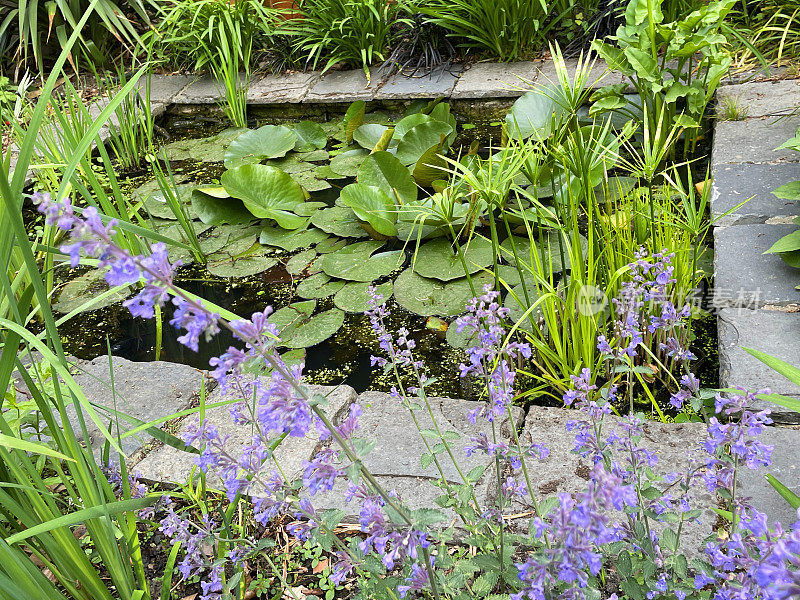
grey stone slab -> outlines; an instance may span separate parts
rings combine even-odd
[[[199,394],[204,376],[202,372],[190,366],[160,361],[146,362],[132,362],[120,357],[113,357],[113,378],[108,356],[101,356],[90,361],[78,363],[78,371],[74,378],[88,400],[96,405],[110,408],[145,422],[165,417],[189,407]],[[152,439],[147,433],[141,433],[122,440],[122,448],[128,456]],[[95,451],[99,451],[105,441],[105,437],[90,418],[85,415],[91,445]],[[97,409],[104,426],[115,419],[112,415],[102,409]],[[73,407],[69,406],[70,423],[79,431],[78,421]],[[122,433],[135,427],[120,418],[119,426]]]
[[[567,421],[584,419],[584,415],[576,411],[556,408],[530,407],[519,439],[524,446],[533,443],[543,443],[550,451],[549,456],[541,461],[528,460],[529,474],[538,487],[531,492],[540,499],[564,492],[574,495],[585,492],[593,464],[573,451],[575,434],[566,430]],[[688,470],[692,457],[696,455],[706,437],[705,425],[701,423],[665,423],[646,421],[644,425],[644,435],[640,445],[657,454],[659,463],[652,469],[658,476]],[[698,522],[688,522],[684,524],[684,540],[691,539],[688,548],[699,554],[705,538],[712,533],[717,517],[711,508],[716,506],[715,500],[702,484],[690,491],[689,501],[692,509],[705,509]],[[603,435],[609,435],[622,419],[612,415],[605,418],[603,426]]]
[[[800,163],[787,163],[783,164],[724,164],[716,166],[713,171],[713,186],[710,199],[712,215],[717,219],[743,202],[748,201],[744,205],[717,221],[717,225],[748,224],[763,223],[776,217],[790,217],[800,215],[800,202],[780,199],[771,193],[776,188],[790,182],[800,180]]]
[[[757,509],[766,514],[770,523],[778,521],[787,529],[798,520],[798,514],[778,493],[766,479],[766,474],[770,473],[793,492],[800,495],[800,461],[797,449],[800,445],[800,431],[791,428],[777,427],[769,427],[758,437],[762,442],[775,446],[772,453],[772,463],[769,467],[753,470],[743,466],[739,471],[738,479],[742,496],[751,498],[750,503]]]
[[[460,75],[451,95],[452,99],[472,99],[518,97],[528,90],[531,83],[536,80],[539,70],[539,63],[531,61],[512,63],[477,63],[469,67]]]
[[[444,492],[433,484],[441,475],[434,463],[422,469],[421,456],[426,453],[425,440],[420,434],[408,410],[388,394],[377,392],[365,392],[360,395],[357,402],[363,409],[357,436],[376,441],[375,447],[362,461],[387,491],[395,490],[410,509],[436,506],[433,500]],[[492,440],[491,424],[480,418],[474,426],[467,418],[467,412],[482,405],[477,402],[443,398],[430,398],[430,404],[434,419],[442,431],[456,431],[461,437],[449,444],[463,474],[478,466],[487,466],[487,471],[477,485],[476,494],[479,502],[485,503],[493,497],[493,488],[488,487],[488,468],[494,466],[494,460],[479,452],[466,457],[465,448],[472,444],[471,438],[483,432]],[[357,513],[357,507],[347,503],[344,498],[345,482],[339,482],[331,492],[315,498],[314,506],[324,508],[340,508],[352,516]],[[451,483],[463,483],[457,469],[447,454],[437,454],[445,479]],[[415,412],[420,429],[431,429],[435,424],[424,407]],[[497,436],[508,443],[511,434],[508,419],[497,421]],[[521,410],[515,409],[516,418],[521,419]],[[430,446],[435,445],[438,440],[429,439]]]
[[[190,83],[182,90],[173,97],[172,102],[176,104],[188,104],[192,105],[201,104],[214,104],[225,101],[225,94],[223,85],[211,76],[207,76],[199,77]],[[240,82],[244,84],[244,76],[240,74]]]
[[[712,156],[712,166],[728,163],[762,163],[785,162],[800,162],[800,152],[786,149],[774,150],[794,135],[800,124],[800,115],[790,117],[772,117],[750,118],[740,121],[717,121],[715,128]]]
[[[773,116],[789,114],[800,105],[800,80],[795,79],[791,80],[782,80],[744,83],[720,88],[717,93],[718,102],[721,107],[725,99],[729,98],[736,102],[746,117],[756,117]]]
[[[621,72],[609,70],[606,62],[599,58],[594,64],[588,79],[588,87],[592,89],[598,89],[605,86],[622,83],[626,81],[625,77]],[[538,83],[551,83],[558,84],[559,79],[556,71],[554,62],[550,58],[539,65]],[[573,58],[565,60],[567,71],[571,79],[573,79],[578,65],[578,60]]]
[[[714,290],[713,303],[716,308],[731,307],[757,308],[765,306],[787,306],[800,302],[800,290],[794,289],[800,282],[800,273],[784,263],[778,255],[765,253],[778,239],[796,230],[798,226],[782,224],[775,225],[759,224],[716,228],[714,234]]]
[[[375,95],[375,100],[398,100],[428,98],[449,97],[454,89],[461,66],[453,65],[446,69],[437,69],[426,75],[418,77],[409,77],[398,73],[390,77],[377,91]]]
[[[722,387],[741,386],[749,390],[770,389],[773,393],[800,397],[800,386],[793,383],[748,353],[742,348],[752,348],[774,356],[792,365],[800,367],[800,312],[788,312],[727,308],[721,310],[718,315],[719,358],[720,364],[720,383]],[[800,423],[800,414],[777,405],[759,400],[758,409],[769,408],[775,421],[785,423]]]
[[[151,74],[149,79],[150,91],[150,99],[151,103],[159,103],[170,104],[177,95],[182,91],[191,83],[195,81],[197,77],[192,75],[176,74]],[[143,76],[139,81],[137,86],[143,93],[146,88],[148,80],[148,76]]]
[[[170,446],[162,446],[146,456],[135,468],[145,480],[183,483],[188,479],[195,464],[196,455],[182,451]],[[275,459],[288,478],[293,479],[301,476],[303,462],[311,459],[317,451],[320,438],[313,427],[308,436],[303,438],[286,437],[274,454]],[[225,406],[207,410],[205,414],[205,422],[213,424],[222,436],[227,436],[226,449],[235,456],[239,456],[243,448],[252,443],[253,431],[250,426],[237,425],[232,419],[229,407]],[[355,391],[347,385],[336,388],[328,386],[309,386],[310,393],[326,395],[329,404],[326,409],[336,423],[356,397]],[[218,389],[207,398],[207,404],[240,398],[235,393],[224,394]],[[177,435],[179,436],[195,423],[197,417],[189,416],[183,423]],[[219,480],[213,476],[208,479],[209,485],[219,485]]]
[[[369,83],[362,69],[350,71],[339,71],[329,72],[314,84],[304,98],[304,102],[311,103],[343,103],[361,100],[369,101],[373,99],[377,90],[386,78],[379,71],[373,71]]]
[[[320,78],[320,74],[316,72],[298,72],[276,75],[268,75],[252,82],[248,92],[248,104],[260,105],[282,103],[299,103],[305,98],[311,88]]]
[[[769,80],[775,80],[783,78],[791,78],[792,73],[792,69],[786,66],[770,66],[768,67],[762,67],[738,71],[731,71],[721,80],[720,85],[722,87],[744,83]]]

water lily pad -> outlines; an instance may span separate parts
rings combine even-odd
[[[368,290],[372,283],[347,283],[334,297],[334,303],[336,307],[347,312],[354,313],[363,313],[370,308],[371,297]],[[393,290],[392,282],[388,282],[375,287],[378,294],[382,296],[380,304],[384,304],[392,296]]]
[[[417,189],[410,172],[401,161],[387,151],[373,153],[365,159],[358,171],[358,182],[364,184],[381,188],[395,203],[399,195],[399,202],[405,204],[417,201]]]
[[[315,171],[311,171],[302,173],[295,176],[295,181],[301,185],[307,192],[314,192],[326,190],[333,186],[324,179],[318,178]]]
[[[294,146],[294,150],[300,152],[306,152],[324,148],[327,143],[327,135],[324,129],[318,124],[312,121],[304,120],[294,127],[294,132],[297,138]]]
[[[439,144],[451,134],[452,129],[448,124],[437,121],[429,121],[418,125],[411,129],[403,138],[399,144],[397,150],[397,158],[405,165],[415,165],[423,155],[431,148]]]
[[[179,161],[191,159],[191,152],[194,147],[198,143],[198,139],[186,139],[184,140],[177,140],[159,148],[158,155],[162,157],[164,153],[169,161]]]
[[[398,233],[395,224],[397,218],[397,213],[394,202],[381,188],[360,183],[353,183],[342,189],[340,197],[341,202],[352,209],[360,220],[366,222],[379,236],[393,237]]]
[[[152,194],[145,198],[143,203],[146,211],[151,217],[155,217],[163,219],[177,220],[178,217],[164,195],[160,191]],[[181,184],[174,190],[185,211],[189,212],[189,207],[193,190],[196,186],[189,184]]]
[[[325,202],[306,201],[305,203],[297,207],[294,211],[297,215],[308,217],[312,216],[319,210],[324,208],[328,206]]]
[[[499,264],[496,271],[500,279],[501,283],[500,282],[501,287],[505,285],[512,288],[518,285],[522,282],[522,277],[518,268],[511,265],[501,265]],[[526,277],[526,281],[534,276],[524,269],[522,275]]]
[[[314,260],[317,256],[317,252],[312,249],[307,249],[291,257],[286,264],[286,271],[292,275],[298,275],[304,272]]]
[[[358,101],[354,102],[348,107],[343,121],[345,134],[345,140],[349,145],[353,140],[354,133],[364,122],[366,104],[362,99]]]
[[[364,148],[371,151],[378,145],[384,135],[390,128],[379,124],[363,124],[354,133],[354,140]],[[391,140],[388,147],[397,147],[398,141],[396,140]]]
[[[325,254],[337,251],[347,245],[347,240],[334,237],[330,237],[318,243],[315,248],[316,251],[321,254]]]
[[[286,173],[294,175],[313,171],[317,169],[317,166],[310,162],[304,161],[299,158],[299,155],[295,154],[281,158],[270,160],[265,163],[266,165],[277,168]]]
[[[331,169],[330,165],[323,165],[318,167],[315,171],[315,176],[329,180],[342,179],[348,178],[346,177],[348,176],[337,173]]]
[[[444,282],[423,277],[419,275],[410,268],[402,272],[395,281],[394,288],[395,299],[399,305],[413,313],[426,317],[433,316],[451,316],[463,313],[468,302],[473,298],[476,293],[480,294],[484,284],[492,282],[492,276],[483,272],[472,277],[475,293],[470,286],[469,281],[465,278]]]
[[[455,348],[462,349],[476,346],[479,342],[479,335],[477,331],[465,326],[461,331],[458,331],[459,327],[455,321],[452,321],[446,330],[445,339],[449,345]]]
[[[233,257],[224,251],[208,256],[207,269],[211,274],[218,277],[233,278],[240,278],[252,276],[265,271],[271,268],[277,264],[278,260],[272,256],[259,252],[249,253]]]
[[[345,281],[332,279],[324,273],[320,272],[310,276],[299,283],[296,289],[296,295],[302,298],[313,299],[325,298],[333,295],[345,286]]]
[[[337,251],[323,256],[321,262],[322,269],[329,276],[352,281],[369,282],[389,274],[402,266],[406,254],[401,250],[375,253],[384,243],[379,241],[366,241],[351,244]]]
[[[321,149],[311,151],[299,153],[296,155],[298,159],[307,162],[319,162],[326,161],[330,158],[330,154],[327,150]]]
[[[609,200],[613,202],[617,202],[626,197],[632,191],[636,188],[638,182],[635,178],[629,177],[610,177],[595,188],[595,194],[598,202],[603,203]]]
[[[433,119],[429,115],[422,113],[415,113],[402,118],[395,126],[395,136],[398,140],[402,140],[410,130],[420,124],[429,122]]]
[[[254,217],[241,201],[226,194],[223,198],[208,193],[203,189],[193,189],[191,199],[191,207],[193,212],[202,222],[210,225],[229,224],[243,224],[252,221]]]
[[[417,162],[412,171],[414,180],[420,187],[429,187],[436,181],[447,175],[446,174],[447,163],[442,156],[442,144],[440,143],[428,149],[420,158]]]
[[[551,231],[539,240],[534,240],[536,249],[540,251],[542,270],[551,269],[554,274],[570,268],[569,240],[556,231]],[[528,269],[537,269],[535,255],[531,255],[531,240],[527,237],[513,236],[515,251],[522,264]],[[512,265],[517,264],[512,251],[511,238],[507,238],[500,245],[502,257]],[[588,241],[581,234],[580,239],[581,248],[585,254],[588,247]],[[562,266],[562,250],[564,261]]]
[[[104,277],[104,271],[93,269],[66,283],[58,296],[57,300],[53,305],[53,309],[61,313],[66,314],[80,307],[101,294],[108,291],[110,287]],[[97,302],[84,310],[89,311],[110,306],[122,301],[130,295],[131,287],[125,287]]]
[[[465,276],[465,268],[458,253],[454,251],[449,240],[444,238],[439,238],[426,243],[418,249],[413,264],[413,270],[424,277],[446,281],[457,279]],[[475,273],[492,264],[493,260],[492,244],[487,240],[476,236],[467,244],[463,244],[461,248],[467,268],[470,274]]]
[[[290,231],[277,227],[267,226],[260,230],[259,242],[264,245],[278,247],[288,251],[293,251],[302,248],[306,248],[326,239],[328,236],[322,231],[315,228],[311,228],[301,231]]]
[[[537,140],[542,141],[551,135],[553,120],[557,123],[564,111],[561,105],[554,100],[560,92],[555,85],[544,85],[533,91],[527,92],[515,102],[506,117],[507,130],[512,137],[522,139],[533,137]]]
[[[366,237],[368,234],[361,226],[357,217],[351,208],[339,206],[333,207],[319,211],[312,216],[311,223],[320,229],[328,233],[336,235],[340,237],[350,237],[355,238]]]
[[[230,195],[241,200],[246,208],[256,217],[274,219],[281,227],[292,229],[304,226],[304,218],[294,214],[293,210],[305,201],[305,195],[301,187],[290,176],[276,168],[263,165],[245,165],[224,172],[221,178],[221,184]]]
[[[344,177],[356,177],[359,168],[369,154],[368,150],[358,149],[353,149],[334,156],[330,164],[330,169]]]
[[[278,327],[281,345],[291,348],[305,348],[317,345],[335,334],[342,327],[344,320],[344,312],[336,308],[311,316],[316,304],[314,300],[292,304],[275,312],[269,320]]]
[[[509,320],[515,323],[523,319],[519,324],[519,329],[531,333],[533,330],[533,325],[531,319],[535,322],[539,316],[543,314],[543,308],[537,302],[541,296],[543,291],[531,277],[530,281],[526,280],[526,285],[519,284],[506,294],[503,306],[509,310]],[[534,307],[531,312],[526,315],[527,310],[532,306]],[[527,287],[527,298],[525,290]]]
[[[266,125],[257,129],[245,132],[232,141],[225,154],[224,159],[225,167],[229,169],[248,164],[257,163],[264,159],[278,158],[285,156],[287,152],[293,149],[297,140],[297,136],[292,130],[284,126]]]
[[[198,140],[196,144],[189,149],[189,157],[194,160],[205,162],[223,162],[227,146],[240,135],[249,130],[246,128],[237,128],[233,127],[226,129],[214,136]]]

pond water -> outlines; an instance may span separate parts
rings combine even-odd
[[[299,327],[311,324],[310,314],[342,318],[341,327],[332,327],[321,343],[302,344],[308,382],[329,385],[348,384],[360,392],[367,389],[387,391],[397,382],[370,366],[370,355],[380,353],[376,336],[371,331],[368,318],[353,309],[354,299],[363,295],[363,287],[343,288],[353,292],[342,296],[337,289],[302,291],[309,280],[321,276],[328,286],[330,269],[315,268],[319,261],[323,266],[343,245],[333,233],[340,226],[316,220],[319,210],[311,219],[312,225],[325,228],[326,236],[295,248],[291,240],[272,238],[266,250],[254,242],[265,242],[264,233],[251,232],[246,223],[219,224],[213,228],[196,221],[199,240],[210,250],[208,267],[195,263],[180,269],[179,286],[243,317],[272,305],[276,310],[300,302],[314,302],[308,314],[300,316]],[[480,270],[491,265],[485,260],[473,272],[474,282],[464,281],[461,264],[450,263],[461,270],[459,275],[437,275],[436,290],[417,292],[413,286],[434,281],[414,274],[418,264],[410,252],[400,253],[413,245],[396,239],[385,242],[378,254],[366,253],[357,268],[370,267],[384,254],[398,253],[399,259],[372,277],[345,278],[348,286],[367,280],[379,285],[416,276],[403,297],[395,283],[395,296],[388,301],[390,330],[409,329],[430,377],[436,378],[428,393],[444,396],[470,398],[472,388],[458,378],[458,364],[464,359],[463,351],[448,343],[446,331],[459,311],[452,304],[460,306],[487,278]],[[171,316],[166,309],[161,334],[160,353],[156,356],[157,329],[154,322],[135,319],[118,303],[81,314],[61,327],[65,351],[83,359],[108,352],[136,361],[160,359],[208,369],[208,359],[222,353],[234,341],[227,331],[201,346],[197,354],[179,344],[175,330],[166,323]],[[192,117],[173,116],[163,123],[171,139],[166,142],[172,176],[182,185],[218,186],[225,169],[221,160],[232,139],[214,119],[201,115]],[[330,176],[328,152],[336,147],[336,136],[330,128],[323,148],[292,153],[268,164],[279,165],[310,190],[308,202],[318,202],[323,213],[326,209],[343,210],[336,204],[342,189],[353,183],[355,172],[350,164],[329,178],[315,177],[320,172]],[[480,155],[487,156],[490,140],[500,138],[499,122],[489,121],[466,124],[459,116],[459,134],[451,141],[450,156],[466,154],[471,145]],[[694,347],[701,358],[703,385],[714,385],[716,377],[714,320],[697,323]],[[364,124],[376,126],[374,131],[366,129],[374,142],[398,116],[367,112]],[[256,273],[241,272],[242,260],[225,255],[225,250],[236,246],[238,255],[251,259],[254,251],[267,267]],[[147,200],[142,191],[153,194],[145,176],[130,174],[125,184],[134,199]],[[174,233],[175,224],[157,205],[144,203],[159,231]],[[219,135],[225,139],[204,146],[192,156],[194,145],[183,141]],[[59,268],[57,273],[62,282],[73,280],[83,273]],[[346,245],[370,244],[367,237],[347,240]],[[191,263],[191,256],[185,251],[172,257]],[[421,293],[425,300],[418,302],[408,296]],[[242,232],[249,232],[243,244],[237,236]],[[213,238],[221,230],[225,237],[222,241]],[[439,303],[429,311],[426,302]],[[197,153],[209,153],[203,161]],[[323,243],[333,247],[322,250]],[[312,251],[306,247],[318,243]],[[541,398],[538,403],[552,403]]]

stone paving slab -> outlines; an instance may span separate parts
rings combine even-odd
[[[172,102],[174,98],[190,84],[198,78],[192,75],[176,74],[152,74],[150,77],[150,97],[151,103],[161,103],[168,104]],[[138,88],[143,92],[147,84],[147,76],[142,76],[138,83]]]
[[[211,75],[201,77],[197,77],[182,90],[173,97],[172,102],[176,104],[188,104],[192,105],[205,104],[216,104],[225,100],[225,93],[222,84],[217,82]]]
[[[723,106],[724,99],[729,98],[734,99],[747,118],[784,115],[790,113],[800,105],[800,80],[796,79],[758,82],[751,82],[721,87],[717,93],[718,106]]]
[[[744,346],[767,353],[793,365],[800,365],[800,312],[788,312],[726,308],[719,311],[718,320],[720,375],[720,386],[725,387],[741,386],[749,390],[770,389],[777,394],[800,397],[800,388],[745,351]],[[800,414],[765,401],[759,401],[758,409],[770,408],[774,421],[784,423],[800,423]]]
[[[770,473],[796,494],[800,495],[800,463],[798,451],[800,447],[800,431],[794,428],[770,427],[758,438],[765,443],[773,445],[772,464],[768,467],[756,470],[750,470],[745,466],[740,469],[738,479],[740,483],[742,497],[751,497],[753,506],[767,515],[769,522],[779,521],[787,529],[798,520],[798,514],[775,490],[766,479],[766,474]]]
[[[101,356],[90,361],[79,361],[77,365],[78,371],[73,377],[90,402],[124,413],[145,422],[164,417],[187,408],[199,395],[204,375],[201,371],[189,366],[161,361],[145,362],[133,362],[120,357],[112,356],[113,374],[113,392],[111,383],[112,379],[108,356]],[[130,455],[151,439],[148,434],[142,433],[122,440],[122,447],[126,454]],[[90,418],[85,415],[91,445],[97,453],[105,442],[105,437]],[[77,417],[72,406],[68,406],[69,419],[74,428],[79,431]],[[97,409],[106,426],[114,418],[110,413]],[[120,418],[119,425],[122,433],[135,427]]]
[[[618,84],[627,81],[624,75],[618,71],[609,71],[606,61],[598,59],[594,64],[588,78],[588,83],[587,87],[590,89],[598,89],[610,85]],[[555,63],[551,60],[545,60],[540,66],[537,82],[545,84],[550,83],[558,84],[559,80],[555,67]],[[574,78],[578,63],[577,59],[565,59],[567,71],[571,79]]]
[[[519,439],[524,447],[532,443],[543,443],[550,451],[549,456],[541,461],[528,460],[530,478],[539,486],[534,492],[539,499],[564,492],[574,495],[585,491],[593,464],[574,452],[574,433],[567,431],[566,426],[569,420],[583,419],[584,415],[576,411],[556,408],[530,407]],[[699,423],[686,423],[678,424],[647,421],[644,426],[645,433],[640,444],[658,455],[659,460],[653,471],[661,475],[688,469],[691,457],[706,438],[705,424]],[[708,508],[716,505],[714,499],[704,486],[699,486],[691,492],[689,500],[692,508],[707,508],[697,523],[685,523],[684,530],[685,540],[691,540],[687,547],[699,553],[705,538],[712,533],[718,516]],[[609,434],[622,419],[609,415],[604,422],[603,431]]]
[[[134,467],[145,480],[156,481],[183,482],[187,481],[195,464],[196,455],[165,445],[150,453]],[[293,479],[301,476],[303,462],[311,459],[317,451],[319,440],[316,429],[312,428],[313,433],[304,438],[286,437],[275,453],[275,459],[289,478]],[[230,413],[230,407],[224,406],[205,411],[205,419],[216,427],[222,437],[228,436],[227,449],[235,456],[239,456],[243,448],[252,442],[253,430],[249,427],[235,424]],[[327,409],[336,423],[357,396],[354,390],[347,385],[336,388],[328,386],[309,386],[311,393],[326,395],[329,403]],[[234,393],[224,394],[218,388],[207,399],[208,404],[238,398]],[[196,416],[188,416],[177,433],[178,437],[196,422]],[[213,476],[208,479],[209,485],[219,485],[219,480]]]
[[[535,81],[538,75],[540,63],[533,61],[512,63],[496,63],[486,62],[473,64],[461,73],[451,95],[451,99],[472,99],[518,97],[530,88],[530,84]]]
[[[453,91],[461,69],[461,65],[451,65],[447,70],[442,69],[434,70],[430,74],[419,77],[408,77],[398,73],[390,77],[377,91],[375,95],[375,100],[398,100],[428,98],[449,97]]]
[[[790,182],[800,180],[800,163],[784,163],[780,164],[728,164],[718,165],[714,170],[713,187],[710,200],[712,216],[717,218],[731,210],[739,204],[747,200],[746,204],[715,222],[719,226],[738,224],[758,224],[780,217],[791,217],[800,215],[800,202],[780,199],[771,193],[775,188]]]
[[[299,72],[275,75],[269,75],[253,82],[248,91],[248,104],[258,105],[282,103],[299,103],[305,98],[311,88],[320,78],[320,72]]]
[[[766,306],[787,306],[800,303],[800,291],[794,288],[800,284],[800,272],[784,263],[776,254],[763,254],[780,238],[796,230],[798,226],[789,224],[736,225],[729,227],[716,228],[714,234],[714,278],[715,306],[723,306],[754,308]]]
[[[740,121],[720,121],[716,122],[711,162],[713,167],[728,163],[759,163],[800,162],[800,153],[786,149],[776,151],[775,149],[793,136],[800,125],[800,115],[789,117],[773,117],[751,118]]]
[[[441,476],[434,463],[423,469],[420,460],[422,454],[426,452],[424,441],[407,409],[387,393],[367,391],[359,396],[357,401],[365,413],[359,418],[360,427],[357,436],[376,441],[374,449],[364,458],[363,463],[387,490],[395,490],[411,509],[436,506],[433,500],[444,493],[432,484]],[[492,439],[491,424],[481,418],[474,426],[467,418],[467,412],[478,407],[483,403],[445,398],[431,398],[430,403],[435,420],[442,431],[456,431],[461,438],[449,443],[463,474],[478,466],[487,466],[487,471],[476,487],[476,495],[483,504],[493,498],[494,486],[488,487],[488,477],[495,460],[478,451],[466,457],[465,448],[472,444],[471,438],[482,432]],[[348,504],[343,497],[348,484],[342,481],[337,484],[332,491],[315,497],[314,504],[316,508],[339,508],[350,514],[350,521],[357,512],[357,506]],[[452,483],[462,483],[461,477],[447,453],[438,455],[446,480]],[[432,419],[424,407],[415,413],[421,429],[433,428]],[[511,435],[508,419],[497,422],[497,433],[499,438],[508,442]],[[522,419],[521,409],[515,409],[516,419]],[[439,440],[428,440],[432,447]]]
[[[307,93],[304,99],[305,103],[347,103],[360,100],[369,101],[373,99],[377,90],[385,80],[385,76],[375,69],[371,74],[371,80],[368,82],[363,71],[359,70],[339,71],[329,72],[316,82]]]

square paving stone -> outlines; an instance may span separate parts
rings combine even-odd
[[[362,461],[387,491],[395,490],[411,509],[436,506],[433,500],[444,492],[433,484],[441,476],[437,467],[433,462],[423,470],[420,457],[426,452],[425,439],[420,434],[408,410],[388,394],[379,392],[366,392],[359,395],[357,402],[363,410],[356,436],[376,441],[375,447]],[[486,503],[493,495],[494,486],[488,487],[488,478],[495,461],[480,451],[466,457],[465,448],[473,444],[471,438],[483,432],[492,440],[492,428],[490,423],[480,417],[475,425],[469,422],[467,412],[480,407],[482,403],[446,398],[430,398],[431,410],[441,431],[455,431],[461,438],[448,443],[464,475],[477,466],[486,466],[487,470],[476,486],[476,495],[480,503]],[[340,508],[350,515],[349,521],[358,513],[358,503],[347,503],[344,498],[347,482],[340,481],[331,492],[314,496],[313,503],[316,508]],[[447,482],[459,484],[463,482],[453,462],[445,452],[437,455]],[[433,428],[433,422],[425,407],[415,411],[421,430]],[[511,435],[508,418],[496,422],[498,438],[508,443]],[[428,438],[429,445],[434,446],[439,440]],[[515,408],[516,419],[521,419],[522,412]]]
[[[759,224],[755,225],[737,225],[714,229],[714,290],[713,303],[715,308],[732,307],[757,308],[765,306],[787,306],[800,302],[800,290],[795,289],[800,283],[800,271],[786,265],[777,254],[764,254],[778,239],[796,230],[798,226],[785,224],[776,225]]]
[[[90,361],[78,363],[78,372],[73,378],[81,388],[88,401],[94,404],[104,426],[116,420],[112,413],[97,407],[106,407],[147,422],[168,416],[185,409],[199,396],[204,376],[203,371],[184,365],[160,361],[144,362],[133,362],[120,357],[112,356],[113,378],[108,356],[101,356]],[[153,438],[143,432],[122,440],[122,448],[128,456]],[[100,451],[106,439],[88,415],[84,413],[91,444],[95,452]],[[67,409],[72,426],[79,434],[80,428],[74,408],[70,403]],[[121,433],[136,427],[120,417],[119,424]]]
[[[153,103],[163,103],[168,104],[172,102],[174,98],[190,84],[196,80],[197,76],[178,74],[152,74],[150,77],[150,101]],[[148,79],[146,75],[141,77],[138,83],[138,88],[144,93]]]
[[[417,77],[410,77],[397,73],[393,75],[380,87],[375,95],[375,100],[399,100],[425,98],[449,97],[453,91],[461,68],[459,65],[452,65],[447,69],[435,69],[429,74]]]
[[[196,79],[186,86],[182,91],[175,95],[172,101],[176,104],[188,104],[192,105],[201,104],[214,104],[225,101],[225,93],[223,84],[217,81],[214,77],[208,75]],[[240,83],[244,85],[244,76],[240,74]]]
[[[305,96],[304,101],[308,103],[321,103],[352,102],[360,100],[369,101],[373,99],[377,90],[386,78],[378,69],[371,72],[371,79],[368,83],[363,70],[352,70],[350,71],[339,71],[329,72],[316,82]]]
[[[800,163],[785,163],[781,164],[727,164],[717,165],[713,171],[713,186],[710,200],[712,215],[716,218],[733,209],[742,202],[747,201],[744,205],[717,221],[716,225],[749,224],[759,224],[779,216],[790,217],[800,215],[800,202],[781,199],[772,194],[773,190],[789,182],[800,180]]]
[[[150,453],[135,466],[135,470],[145,479],[152,481],[164,481],[179,483],[187,481],[195,464],[196,455],[165,445]],[[318,448],[319,438],[316,428],[312,426],[308,436],[301,438],[287,436],[279,446],[274,454],[276,460],[288,478],[293,479],[302,475],[302,463],[313,458]],[[231,416],[229,405],[208,410],[205,414],[205,421],[214,425],[222,438],[227,436],[226,448],[233,455],[238,457],[244,447],[252,443],[253,431],[250,426],[237,425]],[[308,386],[311,393],[325,395],[328,402],[326,409],[336,423],[356,398],[356,392],[348,386],[333,387],[327,386]],[[241,398],[232,392],[224,395],[219,387],[207,399],[207,404]],[[186,418],[176,436],[180,437],[191,426],[196,422],[197,416],[192,414]],[[211,475],[207,481],[212,486],[220,484],[219,479]]]
[[[773,393],[800,397],[800,386],[794,384],[759,360],[747,353],[743,348],[752,348],[776,357],[796,367],[800,367],[800,312],[788,312],[726,308],[720,311],[718,317],[719,359],[720,363],[720,383],[722,387],[741,386],[749,390],[770,389]],[[800,423],[800,414],[777,405],[759,400],[758,409],[769,408],[772,412],[772,418],[777,422]]]
[[[586,490],[593,464],[574,452],[575,433],[566,430],[567,422],[571,420],[585,420],[585,414],[574,410],[533,406],[529,409],[520,438],[523,447],[533,443],[543,443],[550,451],[549,455],[542,461],[528,460],[529,475],[539,488],[531,491],[539,500],[565,492],[574,496]],[[658,475],[689,470],[691,457],[696,457],[706,435],[705,425],[701,423],[663,423],[647,420],[644,425],[644,435],[639,444],[658,456],[658,462],[652,470]],[[690,491],[689,503],[693,509],[704,509],[704,513],[699,518],[699,522],[688,522],[683,525],[684,545],[692,554],[699,555],[704,544],[703,540],[712,533],[717,517],[711,508],[717,506],[714,497],[700,484]],[[623,419],[612,415],[603,420],[603,435],[609,435]],[[618,514],[612,517],[616,520],[622,516]],[[621,430],[617,429],[618,435],[623,435]]]
[[[742,465],[738,476],[742,497],[751,497],[750,504],[767,515],[769,524],[779,521],[786,530],[798,520],[798,513],[778,493],[766,479],[766,474],[770,473],[794,493],[800,496],[800,455],[797,450],[800,446],[800,431],[792,428],[778,427],[768,427],[758,438],[763,442],[774,446],[772,454],[772,464],[768,467],[752,470]]]
[[[530,88],[530,84],[537,79],[539,63],[531,61],[512,63],[478,63],[471,66],[460,75],[451,96],[454,99],[472,99],[518,97]]]
[[[311,87],[320,77],[319,72],[298,72],[293,73],[274,75],[268,75],[260,79],[253,81],[248,91],[248,103],[256,105],[282,103],[300,103],[308,93]]]
[[[800,125],[800,115],[790,117],[772,117],[750,118],[740,121],[718,121],[715,126],[712,156],[712,167],[727,163],[757,163],[800,162],[800,152],[787,149],[774,150],[793,136]]]
[[[800,80],[796,79],[771,81],[751,82],[721,87],[717,93],[718,107],[722,109],[726,98],[734,99],[739,107],[744,111],[744,116],[749,117],[775,116],[789,114],[800,105]]]

